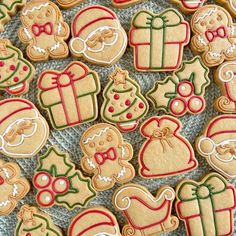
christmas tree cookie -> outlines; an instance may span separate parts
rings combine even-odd
[[[87,204],[96,194],[95,190],[91,187],[91,181],[89,178],[85,178],[79,170],[76,170],[74,164],[70,161],[67,153],[63,153],[59,151],[56,147],[50,147],[46,154],[40,157],[38,162],[38,166],[35,172],[33,179],[33,184],[38,191],[36,196],[36,200],[39,206],[46,207],[51,207],[54,205],[59,205],[67,207],[70,211],[76,207],[85,207]]]
[[[35,69],[33,65],[23,58],[23,54],[22,53],[18,48],[14,47],[8,39],[0,39],[0,90],[3,90],[7,92],[12,95],[21,95],[27,93],[29,89],[29,84],[30,82],[33,78],[35,74]]]
[[[205,92],[205,88],[210,84],[210,80],[208,76],[209,70],[203,63],[201,59],[197,56],[190,61],[184,61],[180,69],[174,72],[172,76],[168,76],[164,81],[157,81],[153,89],[148,92],[147,97],[151,102],[156,110],[162,110],[169,114],[179,117],[185,115],[186,113],[195,114],[201,113],[205,109],[206,103],[204,97]]]
[[[4,29],[4,25],[10,20],[10,16],[12,16],[16,14],[17,10],[18,9],[24,6],[26,2],[26,0],[1,0],[0,5],[0,31],[1,33]]]
[[[120,131],[124,132],[128,132],[134,130],[138,126],[139,120],[145,116],[149,108],[148,103],[144,97],[141,93],[140,87],[137,82],[129,77],[128,71],[117,68],[113,73],[109,75],[109,81],[103,92],[104,101],[102,105],[101,112],[102,118],[107,122],[116,125]]]
[[[54,224],[52,220],[49,216],[44,213],[40,212],[36,207],[31,207],[27,205],[23,205],[21,208],[19,213],[17,214],[18,224],[17,224],[14,236],[61,236],[63,235],[60,229],[56,226]]]

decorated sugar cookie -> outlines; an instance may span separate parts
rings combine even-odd
[[[118,8],[128,7],[132,5],[143,1],[144,0],[112,0],[113,7],[114,6]]]
[[[83,57],[90,62],[95,64],[108,66],[114,64],[121,58],[124,53],[126,49],[127,43],[127,36],[119,21],[119,20],[115,13],[109,9],[103,6],[97,5],[92,5],[82,9],[75,15],[71,25],[72,38],[70,42],[70,50],[73,56],[77,58]]]
[[[187,113],[193,114],[198,114],[202,112],[205,108],[206,104],[204,97],[205,92],[205,88],[210,84],[209,73],[209,69],[205,66],[200,57],[196,57],[190,61],[183,61],[181,68],[176,71],[170,76],[169,76],[163,81],[157,81],[152,89],[148,92],[147,97],[151,102],[156,110],[158,111],[162,110],[170,114],[178,117],[186,114]]]
[[[184,180],[178,184],[176,191],[176,196],[177,200],[176,205],[176,209],[179,219],[183,220],[185,224],[186,232],[187,236],[213,236],[211,235],[220,236],[227,236],[234,235],[234,210],[236,206],[236,194],[234,186],[230,184],[220,175],[216,173],[210,173],[203,178],[200,182],[198,182],[191,180]]]
[[[134,168],[129,162],[133,155],[133,150],[132,146],[128,143],[124,141],[122,136],[118,129],[111,125],[104,123],[100,123],[92,126],[85,131],[81,138],[80,143],[81,148],[84,154],[84,156],[81,161],[81,165],[84,171],[88,173],[93,174],[92,180],[93,186],[96,190],[101,191],[112,188],[116,182],[121,183],[125,183],[130,181],[134,178],[135,174]]]
[[[42,107],[48,111],[52,125],[56,129],[63,129],[84,123],[93,121],[97,118],[98,114],[97,95],[100,91],[100,82],[98,76],[96,72],[90,70],[86,65],[82,63],[77,61],[73,61],[62,71],[47,70],[42,73],[38,81],[39,95],[39,100]]]
[[[187,14],[189,13],[193,13],[194,12],[198,9],[203,6],[204,2],[206,2],[206,0],[169,0],[172,2],[178,5],[179,5],[181,11]]]
[[[232,60],[236,59],[236,48],[235,44],[236,36],[235,25],[229,13],[223,8],[219,6],[215,5],[206,5],[197,10],[191,19],[191,26],[193,33],[191,44],[193,50],[197,53],[201,53],[203,61],[208,67],[218,66],[226,60]]]
[[[217,116],[210,121],[200,137],[196,141],[196,148],[199,154],[205,157],[210,166],[223,175],[227,178],[236,179],[236,119],[236,115],[232,115],[221,115]]]
[[[19,166],[15,163],[9,162],[5,162],[2,160],[0,160],[0,192],[1,190],[0,199],[0,215],[9,215],[15,208],[20,200],[25,197],[25,195],[29,192],[30,188],[30,186],[28,182],[25,177],[20,177],[21,173]]]
[[[140,129],[141,134],[146,138],[145,142],[142,146],[139,152],[139,172],[142,177],[150,179],[157,178],[161,178],[178,175],[184,173],[194,170],[198,167],[198,163],[195,157],[193,149],[191,145],[188,140],[183,137],[180,133],[181,128],[182,124],[179,120],[171,116],[154,116],[147,120],[143,123]]]
[[[10,20],[11,16],[14,16],[17,12],[17,10],[21,8],[25,5],[26,1],[27,0],[1,0],[0,5],[0,31],[1,33],[4,29],[4,25]]]
[[[231,15],[235,17],[236,15],[236,0],[216,0],[216,2],[220,4],[226,8],[231,14]]]
[[[48,138],[49,133],[49,129],[48,125],[46,121],[41,115],[37,109],[34,104],[27,100],[22,98],[11,98],[0,101],[0,153],[13,158],[29,158],[35,156],[42,148],[45,144]]]
[[[69,52],[67,44],[65,42],[68,38],[70,33],[69,26],[64,22],[62,14],[57,6],[52,2],[47,0],[43,1],[39,0],[32,0],[26,4],[21,13],[21,18],[22,26],[18,32],[19,39],[28,46],[26,51],[29,58],[33,61],[44,61],[50,58],[56,59],[63,58],[67,57]]]
[[[103,119],[109,123],[116,125],[121,132],[128,132],[133,131],[138,126],[139,120],[145,116],[147,112],[149,107],[148,103],[141,93],[141,89],[137,82],[129,77],[129,72],[121,69],[121,68],[117,68],[114,72],[109,75],[109,81],[107,85],[104,89],[103,95],[104,99],[101,110],[101,115]]]
[[[14,47],[8,39],[0,39],[0,75],[1,73],[0,80],[0,90],[3,90],[7,92],[12,95],[19,95],[27,93],[29,89],[29,84],[33,78],[35,74],[35,69],[33,65],[29,62],[23,58],[23,56],[22,52],[18,48]]]
[[[67,207],[68,210],[72,210],[76,207],[86,207],[89,201],[96,196],[96,192],[94,190],[91,185],[91,179],[84,177],[80,171],[76,170],[74,164],[70,160],[68,154],[60,152],[56,147],[50,147],[46,154],[42,156],[38,159],[38,165],[36,169],[35,174],[33,178],[33,184],[37,190],[36,199],[38,205],[44,207],[51,207],[55,205],[59,205]]]
[[[236,87],[236,61],[231,61],[233,62],[226,62],[221,65],[218,67],[214,77],[215,81],[218,85],[219,86],[221,91],[221,95],[215,102],[215,106],[218,111],[225,113],[236,113],[236,95],[235,91]]]
[[[62,8],[67,9],[72,7],[78,4],[83,2],[85,0],[57,0],[57,2]]]
[[[85,210],[81,212],[76,216],[73,219],[69,226],[68,232],[67,236],[117,236],[121,236],[119,228],[119,226],[115,217],[110,211],[105,208],[101,207],[94,207]]]
[[[135,184],[126,184],[116,190],[113,196],[113,205],[117,210],[122,211],[128,222],[128,224],[123,227],[122,231],[122,235],[125,236],[135,235],[140,236],[146,236],[157,235],[169,232],[174,230],[178,228],[179,222],[178,218],[172,215],[171,216],[172,206],[173,202],[175,198],[175,193],[173,189],[167,186],[161,187],[157,192],[155,197],[145,188],[139,185]]]
[[[177,11],[174,9],[170,8],[158,14],[156,14],[146,10],[141,10],[137,13],[136,13],[131,22],[131,28],[129,32],[129,41],[130,45],[134,50],[134,65],[136,70],[145,72],[150,71],[172,71],[176,70],[180,66],[182,59],[184,46],[188,45],[190,38],[190,28],[188,22],[184,20],[183,16]]]
[[[35,207],[34,207],[27,205],[23,205],[20,210],[20,211],[17,215],[18,223],[15,230],[14,236],[63,236],[63,235],[60,229],[56,226],[54,224],[50,216],[40,211]]]

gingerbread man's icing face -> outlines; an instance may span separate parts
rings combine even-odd
[[[231,22],[230,21],[227,14],[222,10],[221,10],[218,8],[206,8],[206,9],[202,11],[200,9],[199,14],[195,15],[193,23],[193,29],[199,32],[199,34],[203,34],[208,30],[214,30],[218,28],[223,26],[227,28]]]

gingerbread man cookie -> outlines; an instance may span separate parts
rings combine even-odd
[[[98,206],[100,207],[95,207],[87,209],[83,211],[73,218],[73,219],[69,226],[68,232],[67,236],[117,236],[121,236],[118,223],[115,217],[110,211],[103,207]]]
[[[36,195],[36,200],[39,206],[46,207],[51,207],[54,205],[59,205],[67,207],[68,210],[72,210],[76,207],[86,207],[89,201],[96,196],[96,192],[94,190],[91,185],[91,181],[89,178],[85,178],[79,170],[76,170],[74,164],[70,160],[68,154],[60,152],[56,147],[50,147],[45,155],[41,156],[38,160],[38,165],[33,178],[33,184],[38,191]]]
[[[78,4],[83,2],[85,0],[57,0],[57,2],[62,8],[67,9],[77,5]]]
[[[134,178],[135,172],[133,167],[128,161],[132,158],[133,154],[132,146],[128,143],[124,142],[121,134],[118,129],[111,125],[104,123],[100,123],[92,126],[85,131],[81,138],[80,143],[84,156],[81,161],[82,168],[88,173],[93,174],[92,182],[95,189],[101,191],[112,188],[116,182],[121,183],[125,183],[130,181]]]
[[[131,6],[131,5],[139,3],[143,1],[144,0],[112,0],[113,7],[114,6],[118,8],[122,8]]]
[[[8,215],[14,210],[17,205],[18,202],[29,192],[30,188],[30,186],[28,182],[25,177],[20,177],[20,173],[21,173],[19,166],[15,163],[9,162],[5,162],[2,160],[0,160],[0,193],[1,191],[0,198],[0,215]]]
[[[232,115],[221,115],[217,116],[210,121],[204,131],[202,136],[198,137],[196,141],[196,148],[199,154],[205,157],[210,166],[223,175],[227,178],[236,179],[236,115]]]
[[[226,62],[219,66],[216,71],[215,74],[214,78],[216,83],[217,83],[220,88],[221,92],[221,96],[215,101],[215,108],[219,111],[225,113],[236,113],[236,95],[235,91],[236,87],[236,61],[231,61],[233,62]]]
[[[169,0],[173,3],[179,5],[180,9],[180,10],[186,14],[192,13],[196,11],[199,8],[203,6],[204,2],[206,2],[206,0]]]
[[[109,123],[116,125],[121,132],[130,132],[136,129],[140,120],[147,114],[149,106],[147,101],[141,93],[141,89],[137,82],[129,77],[129,72],[121,69],[122,68],[117,68],[114,72],[109,75],[109,82],[105,88],[103,93],[104,101],[101,108],[101,115],[104,120]]]
[[[125,51],[127,46],[127,36],[119,21],[119,20],[115,13],[109,9],[103,6],[97,5],[92,5],[81,10],[77,13],[72,22],[71,26],[72,38],[70,42],[70,50],[73,56],[78,58],[82,57],[92,63],[100,65],[108,66],[114,64],[121,58]]]
[[[198,182],[191,180],[184,180],[178,184],[176,191],[176,196],[177,200],[176,205],[176,209],[179,219],[183,220],[185,225],[186,231],[187,236],[229,236],[234,235],[234,210],[236,206],[236,192],[234,186],[229,183],[220,175],[216,173],[210,173],[203,178],[200,182]]]
[[[66,39],[68,39],[70,33],[69,26],[64,22],[62,14],[57,6],[52,2],[47,0],[43,1],[39,0],[32,0],[26,4],[21,13],[21,21],[23,26],[19,30],[18,35],[20,40],[27,45],[27,54],[29,58],[33,61],[44,61],[50,58],[54,59],[63,58],[67,57],[69,52],[67,44],[65,42]]]
[[[40,211],[35,207],[34,207],[27,205],[23,205],[20,210],[20,211],[17,215],[18,223],[15,230],[14,236],[63,236],[62,231],[56,226],[54,224],[50,216]]]
[[[188,172],[197,168],[198,167],[198,163],[195,157],[193,149],[191,145],[188,140],[183,137],[180,133],[181,128],[182,124],[179,120],[171,116],[154,116],[147,120],[143,123],[140,129],[141,134],[146,138],[145,142],[142,146],[139,152],[139,166],[140,164],[139,172],[142,177],[147,179],[160,178],[177,175]]]
[[[26,1],[27,0],[1,0],[0,5],[0,31],[1,33],[4,29],[4,25],[10,20],[11,16],[14,16],[17,12],[17,10],[21,8],[25,5]]]
[[[34,104],[27,100],[22,98],[11,98],[0,101],[0,153],[10,157],[17,158],[29,158],[35,156],[42,148],[45,144],[48,138],[49,133],[49,129],[48,125],[46,121],[41,115],[37,109]]]
[[[191,26],[193,33],[192,41],[191,42],[191,46],[194,52],[202,54],[202,58],[205,64],[210,67],[217,66],[224,62],[226,60],[232,60],[236,59],[236,36],[235,25],[229,13],[223,8],[219,6],[215,5],[206,5],[197,10],[193,16],[191,20]]]
[[[220,4],[226,8],[230,13],[231,15],[235,17],[236,15],[236,0],[216,0],[216,2]]]
[[[126,184],[116,190],[113,196],[113,205],[117,210],[122,211],[128,222],[128,224],[123,227],[122,232],[122,236],[129,236],[133,235],[138,236],[154,236],[172,231],[178,228],[179,222],[178,218],[172,215],[171,216],[172,206],[173,202],[175,198],[175,193],[173,189],[168,186],[164,186],[159,189],[155,197],[145,188],[140,185],[134,184]]]
[[[29,84],[33,78],[35,74],[35,69],[33,65],[29,62],[23,58],[23,56],[22,52],[18,48],[14,47],[8,39],[0,39],[0,90],[3,90],[7,92],[12,95],[21,95],[27,93],[29,89]]]

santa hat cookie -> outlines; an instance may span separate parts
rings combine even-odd
[[[125,52],[127,44],[127,36],[118,19],[115,13],[109,9],[103,6],[97,5],[93,5],[79,11],[74,18],[72,22],[71,28],[72,34],[72,38],[70,42],[70,50],[74,57],[83,57],[90,62],[95,64],[104,65],[111,65],[117,62]]]
[[[94,207],[83,211],[76,216],[72,221],[69,227],[68,232],[68,236],[89,236],[102,235],[117,236],[121,236],[119,228],[119,226],[115,217],[111,212],[106,209],[102,207]]]
[[[223,175],[228,178],[236,178],[236,115],[220,115],[211,120],[205,130],[202,136],[199,137],[196,142],[196,148],[199,154],[205,157],[207,161],[215,170],[219,172]]]

